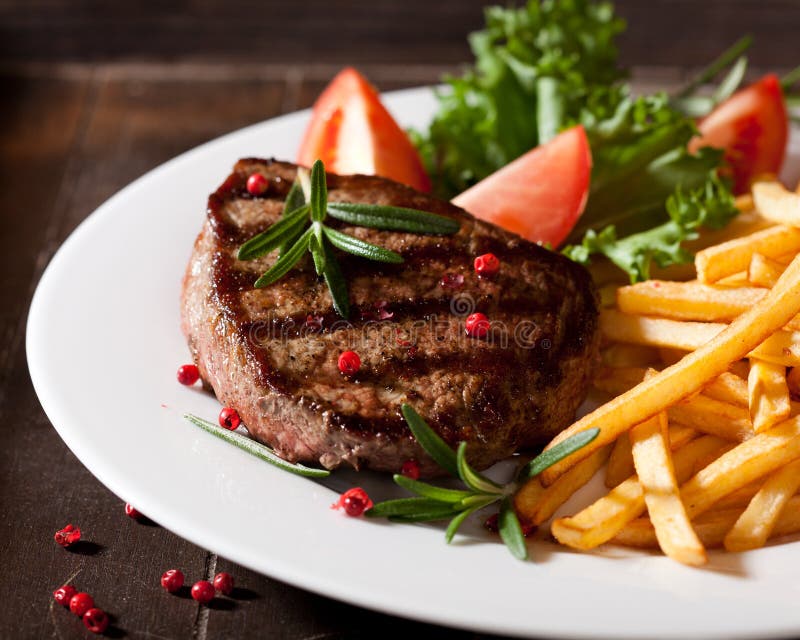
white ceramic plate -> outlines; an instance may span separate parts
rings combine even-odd
[[[172,531],[245,566],[306,589],[372,609],[456,627],[525,636],[616,638],[789,636],[800,634],[800,543],[790,543],[743,554],[713,554],[707,569],[689,569],[660,556],[608,548],[592,554],[573,553],[542,540],[531,543],[533,562],[519,563],[475,522],[452,546],[445,546],[440,527],[393,525],[349,518],[329,508],[339,490],[358,482],[379,498],[391,493],[391,482],[386,478],[338,471],[326,486],[280,471],[194,428],[180,417],[185,410],[213,419],[220,407],[212,396],[176,384],[175,368],[189,358],[179,327],[178,303],[181,278],[194,239],[204,219],[206,197],[225,178],[236,158],[255,155],[292,158],[309,113],[301,112],[248,127],[192,150],[148,173],[106,202],[71,235],[51,262],[36,291],[29,317],[27,348],[31,376],[47,415],[72,451],[110,489]],[[387,95],[387,104],[404,125],[424,126],[434,107],[430,90],[418,89]],[[799,153],[794,148],[789,170],[795,173]]]

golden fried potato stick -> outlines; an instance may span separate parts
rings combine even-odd
[[[800,416],[790,419],[738,445],[715,460],[699,471],[681,487],[681,495],[689,516],[693,519],[708,509],[723,497],[758,479],[767,475],[800,457]]]
[[[627,433],[623,433],[617,439],[611,452],[606,469],[605,483],[606,487],[611,488],[615,487],[635,473],[631,444],[630,439]]]
[[[635,470],[630,440],[626,432],[617,439],[607,465],[605,483],[609,489],[616,487],[622,482],[635,474]],[[668,434],[670,449],[674,451],[699,435],[698,431],[692,428],[678,424],[674,424],[669,427]]]
[[[667,556],[679,562],[692,566],[701,566],[707,562],[707,556],[704,548],[693,529],[681,499],[672,459],[668,445],[666,412],[662,411],[656,416],[632,428],[629,434],[636,473],[644,492],[644,499],[650,519],[653,524],[660,547]]]
[[[794,227],[800,227],[800,195],[788,190],[778,182],[756,182],[752,187],[753,202],[760,215],[764,218],[774,223]]]
[[[667,410],[670,421],[696,429],[705,433],[718,436],[730,441],[741,442],[751,438],[755,434],[748,410],[743,407],[716,400],[703,394],[697,394],[679,402]]]
[[[767,257],[759,253],[754,253],[749,264],[747,275],[748,280],[752,285],[760,287],[771,288],[776,282],[785,269],[785,265],[778,261]]]
[[[696,254],[695,262],[698,278],[701,282],[712,283],[747,269],[754,253],[760,253],[771,258],[800,251],[800,231],[791,227],[778,225],[704,249]]]
[[[729,325],[719,323],[684,321],[625,314],[616,310],[603,310],[600,315],[600,328],[604,337],[613,341],[641,345],[682,349],[686,351],[694,351],[706,345],[718,335],[727,329]],[[751,356],[786,366],[800,366],[800,331],[776,331],[753,349]],[[793,316],[789,321],[795,321]]]
[[[612,442],[622,433],[701,389],[728,369],[730,365],[752,351],[800,311],[800,256],[792,262],[774,287],[765,298],[730,324],[725,330],[675,364],[598,408],[561,432],[547,447],[551,447],[571,436],[591,428],[598,428],[599,432],[594,441],[542,472],[542,483],[548,485],[573,465],[603,446]]]
[[[604,364],[611,367],[642,367],[650,365],[657,362],[659,358],[657,350],[651,347],[630,344],[618,343],[614,343],[600,353]]]
[[[558,541],[570,547],[587,550],[596,547],[610,540],[629,522],[643,513],[645,509],[644,491],[637,476],[632,476],[607,494],[572,517],[556,519],[552,524],[551,531]],[[714,436],[704,436],[690,442],[675,452],[674,457],[675,473],[678,483],[690,476],[696,459],[719,450],[725,442]]]
[[[722,539],[741,513],[741,509],[726,509],[728,510],[710,512],[694,522],[694,529],[698,537],[705,548],[716,548],[722,545]],[[627,523],[610,542],[613,544],[640,549],[660,549],[654,526],[648,517],[642,517]]]
[[[691,396],[667,409],[670,421],[696,429],[705,433],[719,436],[732,441],[741,442],[753,436],[754,432],[747,403],[747,392],[746,383],[739,378],[726,372],[727,377],[724,382],[720,382],[721,376],[704,389],[702,393]],[[596,388],[618,395],[632,388],[642,380],[644,369],[636,368],[612,369],[605,375],[600,375],[594,384]],[[735,384],[738,388],[740,382],[744,387],[744,404],[734,404],[712,398],[709,390],[712,386],[718,395],[726,394]],[[728,385],[729,378],[734,378],[739,382]],[[628,476],[621,478],[612,473],[612,478],[626,479]]]
[[[538,477],[530,479],[519,489],[514,497],[514,504],[516,513],[527,522],[538,526],[551,518],[558,508],[562,506],[575,492],[586,484],[605,463],[612,447],[608,446],[598,450],[593,454],[576,465],[548,487],[543,487],[539,481]]]
[[[723,546],[723,539],[742,513],[741,507],[716,511],[711,511],[699,517],[694,523],[695,531],[706,548],[717,548]],[[648,518],[639,518],[628,523],[611,542],[625,546],[646,549],[653,549],[658,548],[658,543],[653,526]],[[771,539],[800,532],[800,497],[795,496],[789,501],[778,519],[770,535]]]
[[[733,287],[702,284],[697,282],[677,282],[649,280],[617,289],[617,308],[625,314],[656,316],[680,320],[691,320],[709,322],[728,322],[747,310],[763,298],[768,293],[764,288],[754,287]]]
[[[664,366],[670,366],[676,363],[686,355],[687,351],[665,347],[661,347],[657,349]]]
[[[786,379],[786,367],[762,361],[754,358],[751,362],[750,372],[748,377],[749,407],[753,428],[757,432],[765,431],[775,425],[789,417],[791,411],[789,390]]]
[[[724,372],[703,389],[703,395],[713,399],[746,408],[749,407],[749,402],[748,387],[746,381],[734,374],[729,372]]]
[[[762,477],[727,495],[715,503],[711,511],[707,512],[708,513],[715,511],[735,508],[743,511],[762,487],[765,481]],[[697,467],[697,472],[701,469]],[[705,517],[705,514],[699,517]]]
[[[800,487],[800,460],[796,460],[775,472],[769,477],[731,529],[724,538],[723,544],[728,551],[744,551],[764,546],[786,505]]]
[[[745,408],[749,408],[749,399],[747,383],[740,377],[729,372],[725,372],[703,388],[702,394],[710,398]],[[644,378],[646,369],[642,367],[625,367],[613,368],[605,367],[600,370],[594,382],[595,387],[606,392],[618,395],[627,391],[641,382]]]

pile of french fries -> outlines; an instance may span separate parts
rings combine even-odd
[[[713,233],[713,242],[696,252],[694,280],[676,281],[661,273],[658,278],[626,287],[610,283],[602,287],[603,366],[593,384],[613,398],[560,433],[549,446],[587,429],[599,428],[597,439],[528,482],[514,496],[517,514],[529,524],[544,525],[577,490],[601,471],[609,493],[573,515],[552,520],[549,530],[559,543],[585,551],[607,543],[655,549],[686,565],[699,566],[707,562],[707,548],[722,547],[732,552],[759,548],[771,539],[800,532],[800,404],[800,356],[800,187],[792,193],[774,179],[763,179],[736,203],[743,212],[725,231]]]

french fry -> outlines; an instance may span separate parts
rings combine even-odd
[[[553,482],[567,484],[610,449],[605,480],[611,492],[572,517],[555,519],[550,529],[558,541],[577,549],[589,549],[609,541],[647,548],[661,547],[668,556],[695,567],[706,562],[705,547],[725,546],[733,550],[756,548],[772,537],[800,531],[800,481],[800,401],[800,366],[800,187],[792,194],[768,175],[753,187],[753,194],[736,199],[742,214],[722,232],[703,233],[695,247],[697,280],[669,269],[664,277],[686,282],[650,281],[606,288],[616,292],[616,306],[605,304],[600,318],[605,364],[593,386],[616,397],[572,425],[549,443],[548,448],[582,431],[597,428],[600,432],[595,440],[542,473],[537,483],[537,504]],[[646,380],[644,366],[666,367]],[[552,489],[562,505],[564,491]]]
[[[693,476],[708,466],[723,454],[733,449],[736,445],[733,443],[726,441],[724,445],[718,450],[697,458],[695,460],[692,469],[691,477]]]
[[[703,389],[703,394],[713,399],[742,407],[749,407],[749,399],[747,383],[741,378],[729,372],[724,372]]]
[[[800,256],[792,262],[768,295],[752,308],[741,315],[720,333],[675,364],[591,412],[560,433],[547,447],[552,446],[578,433],[594,428],[599,430],[597,437],[587,445],[553,465],[542,473],[543,484],[548,485],[573,465],[603,446],[612,442],[622,433],[701,389],[776,332],[800,311]],[[758,435],[742,445],[757,439]]]
[[[716,548],[721,547],[725,536],[738,519],[742,512],[741,508],[735,508],[709,512],[701,516],[693,523],[696,532],[701,541],[706,548]],[[646,549],[653,549],[658,548],[658,543],[652,523],[646,518],[639,518],[628,523],[611,542],[625,546]],[[800,532],[800,497],[793,497],[787,504],[771,532],[770,539],[793,534]]]
[[[764,477],[784,465],[800,457],[800,417],[795,417],[759,434],[735,447],[698,472],[681,487],[681,495],[690,518],[694,519],[723,497],[759,478]]]
[[[663,411],[656,416],[632,428],[629,434],[636,472],[644,493],[644,500],[660,546],[665,554],[679,562],[692,566],[701,566],[707,562],[707,556],[704,548],[693,529],[681,499],[672,459],[667,441],[667,415]]]
[[[533,478],[526,482],[517,492],[514,498],[515,509],[519,516],[528,522],[537,526],[550,519],[555,512],[579,489],[586,484],[605,463],[609,456],[610,445],[598,450],[593,454],[576,465],[547,488],[543,487],[537,478]]]
[[[676,363],[686,355],[687,351],[663,347],[659,347],[658,352],[660,357],[665,366],[670,366]]]
[[[679,402],[667,409],[669,419],[681,425],[694,428],[705,433],[719,436],[727,440],[741,442],[753,436],[754,432],[749,412],[744,406],[736,405],[710,397],[705,391],[701,394],[694,395]],[[631,380],[632,374],[628,373],[629,379],[619,378],[612,375],[599,377],[594,383],[596,388],[617,395],[627,391],[639,383]],[[613,480],[620,479],[616,472],[611,474]],[[627,369],[624,371],[642,371],[639,369]]]
[[[639,365],[635,367],[604,367],[600,369],[593,383],[595,387],[603,391],[616,395],[618,395],[627,391],[642,382],[647,370]]]
[[[735,289],[749,287],[750,284],[747,278],[747,271],[742,271],[717,281],[714,285],[705,285],[708,286],[717,286]]]
[[[718,436],[728,441],[742,442],[754,436],[754,431],[748,410],[742,407],[719,401],[702,394],[690,397],[675,404],[667,410],[670,421],[694,428],[705,433]]]
[[[775,225],[766,220],[750,207],[740,208],[741,213],[722,229],[704,229],[697,239],[684,243],[689,252],[695,253],[709,247],[718,245],[733,239],[749,235]],[[651,269],[652,278],[678,280],[670,274],[672,267],[665,269]],[[687,280],[696,275],[691,276],[683,279]],[[745,201],[745,205],[750,204]]]
[[[786,380],[786,369],[781,365],[777,365],[756,359],[751,359],[751,366],[748,379],[749,405],[753,427],[756,432],[762,432],[789,417],[791,411],[789,390]]]
[[[604,310],[600,316],[600,325],[603,335],[610,340],[634,344],[682,349],[688,351],[695,351],[706,345],[729,326],[724,324],[674,320],[630,315],[614,310]],[[778,331],[767,338],[752,351],[751,356],[786,366],[800,365],[800,332],[792,331]]]
[[[768,539],[784,508],[800,487],[800,461],[796,461],[776,471],[770,476],[725,537],[723,542],[727,551],[742,551],[762,547]]]
[[[729,372],[725,372],[703,388],[702,395],[723,402],[745,408],[749,408],[749,397],[747,383],[741,377]],[[644,378],[646,370],[642,367],[621,367],[619,368],[602,368],[594,382],[594,386],[599,389],[615,395],[619,395],[639,384]]]
[[[701,435],[697,430],[681,425],[675,424],[669,426],[668,434],[670,447],[672,451],[679,449],[692,440]]]
[[[693,528],[704,547],[709,548],[715,548],[720,546],[725,535],[741,513],[742,509],[728,509],[724,511],[712,512],[706,514],[693,523]],[[659,549],[659,544],[653,524],[647,516],[633,520],[626,524],[610,542],[617,545],[641,549]]]
[[[759,479],[727,495],[716,503],[711,511],[713,511],[736,508],[743,511],[762,487],[764,483],[764,479]],[[697,471],[701,470],[698,467]]]
[[[606,470],[605,484],[609,488],[614,488],[634,474],[635,470],[630,439],[627,433],[623,433],[616,441],[609,458]],[[698,435],[696,430],[686,426],[675,424],[669,427],[668,434],[670,449],[675,450],[682,446]]]
[[[774,223],[794,227],[800,226],[800,194],[791,192],[778,182],[756,182],[752,187],[753,202],[760,215],[764,218]]]
[[[617,306],[620,312],[636,315],[652,315],[681,320],[694,320],[708,322],[726,322],[732,320],[762,299],[767,293],[765,289],[754,287],[743,287],[737,288],[690,282],[690,283],[650,280],[621,288],[617,289]]]
[[[750,417],[746,382],[726,372],[704,388],[701,394],[696,394],[677,403],[667,409],[670,421],[697,429],[706,433],[719,436],[727,440],[741,442],[751,437],[755,434]],[[596,388],[618,395],[627,391],[642,381],[645,375],[645,370],[641,368],[622,368],[602,371],[594,383]],[[735,395],[736,404],[711,397],[715,393],[719,396],[728,396]],[[612,473],[613,478],[619,478]]]
[[[645,509],[644,491],[637,477],[633,476],[613,489],[606,495],[584,509],[574,516],[555,520],[551,527],[551,531],[558,541],[570,547],[581,549],[591,549],[611,540],[626,524],[643,513]],[[725,443],[714,436],[704,436],[690,442],[676,451],[674,455],[674,467],[677,481],[681,482],[691,474],[695,459],[720,449]]]
[[[767,257],[759,253],[754,253],[748,267],[748,280],[752,285],[761,287],[770,288],[776,283],[778,279],[785,269],[785,265],[776,260]]]
[[[635,473],[631,444],[630,439],[627,433],[623,433],[617,439],[611,452],[606,469],[605,483],[608,488],[615,487]]]
[[[800,250],[800,231],[794,228],[778,225],[704,249],[696,254],[695,262],[698,278],[703,283],[714,283],[728,276],[747,270],[753,254],[760,253],[768,257],[775,257]]]
[[[655,348],[644,346],[619,343],[614,343],[602,351],[602,360],[605,365],[616,368],[623,367],[643,367],[651,364],[657,362],[659,356]]]

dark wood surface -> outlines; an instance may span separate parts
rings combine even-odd
[[[411,63],[461,63],[469,53],[464,34],[481,26],[483,8],[490,4],[511,4],[489,0],[193,0],[118,2],[103,0],[1,0],[0,5],[0,57],[16,61],[164,59],[215,61],[247,60],[262,63],[350,62]],[[613,4],[632,26],[622,40],[622,61],[627,65],[697,65],[699,60],[713,57],[724,46],[749,32],[762,44],[753,53],[753,62],[763,66],[787,66],[797,57],[797,26],[800,22],[800,3],[793,0],[618,0]]]
[[[26,313],[37,281],[62,240],[97,206],[136,177],[181,152],[221,134],[308,105],[342,62],[358,63],[382,90],[429,83],[468,58],[462,34],[479,25],[482,2],[333,2],[345,27],[331,38],[331,2],[250,2],[220,3],[186,0],[163,10],[163,3],[124,3],[31,1],[0,3],[0,291],[0,564],[6,573],[0,583],[0,638],[76,638],[89,636],[77,618],[52,603],[51,591],[67,581],[93,594],[97,603],[115,616],[111,637],[148,638],[367,638],[408,636],[467,639],[475,634],[442,629],[366,611],[308,593],[241,568],[154,525],[138,523],[124,516],[123,503],[92,477],[63,444],[39,406],[28,375],[24,349]],[[651,64],[695,64],[749,29],[771,40],[754,54],[760,64],[790,66],[800,61],[796,43],[800,3],[786,2],[656,0],[618,3],[635,24],[626,40],[624,59]],[[235,597],[211,608],[198,606],[188,597],[169,597],[158,585],[163,569],[179,566],[193,580],[224,569],[234,575],[240,588]],[[52,533],[70,521],[82,527],[87,543],[70,552],[54,544]],[[675,69],[659,70],[655,76],[669,82],[683,73]],[[76,402],[92,403],[91,390]]]

